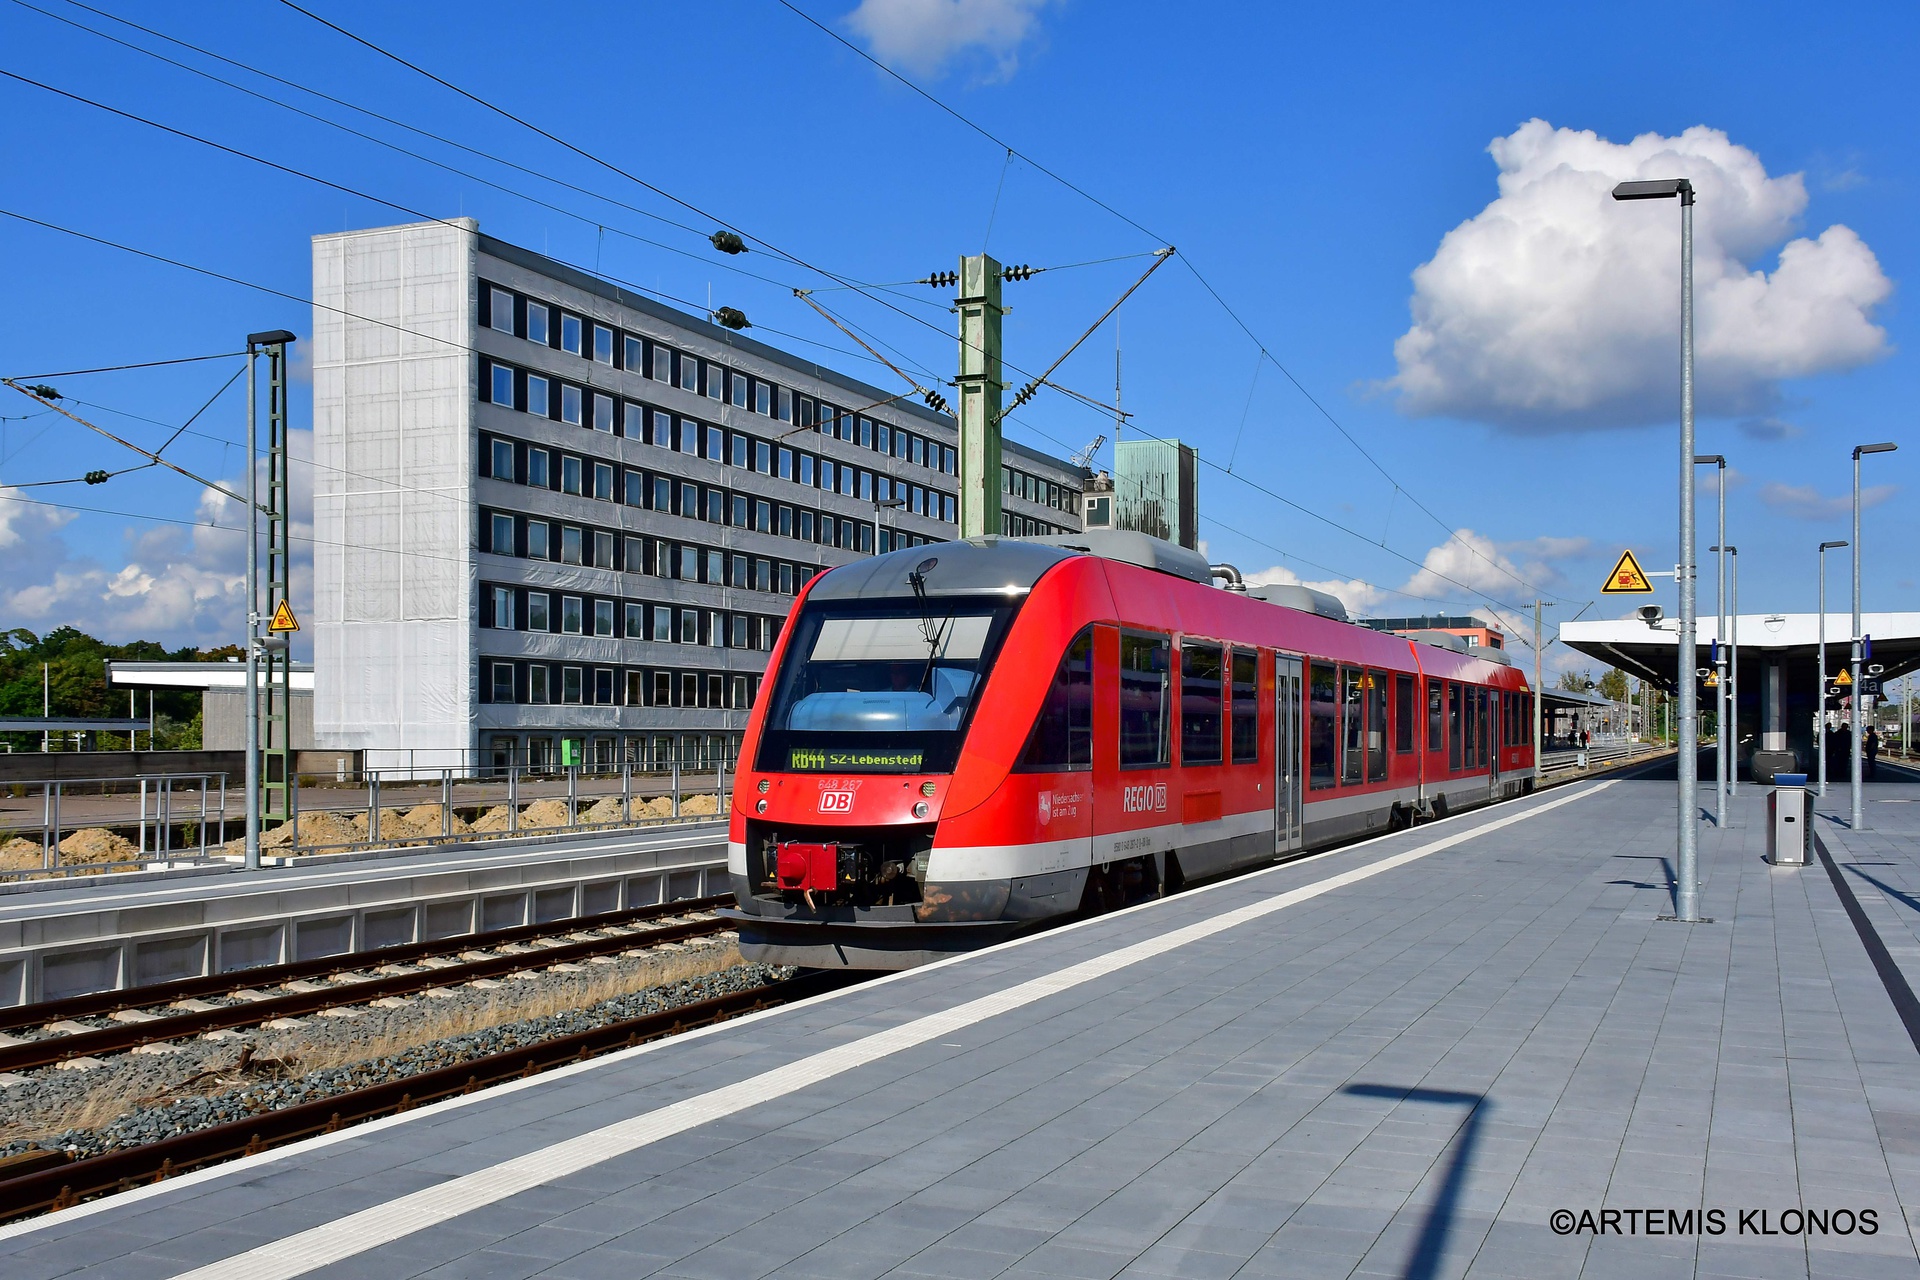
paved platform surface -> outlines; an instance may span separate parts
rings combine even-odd
[[[0,1231],[0,1272],[24,1280],[89,1271],[121,1277],[798,1277],[1920,1276],[1920,1059],[1888,986],[1919,979],[1920,785],[1885,783],[1873,791],[1871,833],[1819,822],[1835,870],[1767,865],[1761,789],[1743,788],[1740,826],[1702,828],[1703,905],[1713,924],[1668,924],[1674,786],[1628,779],[1571,786],[472,1097]],[[1848,881],[1894,967],[1878,971],[1834,879]],[[1776,1234],[1818,1211],[1825,1234]]]

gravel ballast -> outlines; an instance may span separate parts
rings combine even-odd
[[[173,1052],[123,1054],[88,1069],[42,1068],[0,1091],[0,1157],[37,1149],[66,1150],[76,1159],[138,1145],[622,1021],[765,985],[790,974],[788,970],[741,962],[731,942],[716,938],[620,958],[614,963],[533,972],[482,987],[470,985],[438,989],[439,999],[414,998],[392,1007],[354,1006],[349,1017],[309,1016],[286,1028],[258,1028],[172,1043]],[[420,1043],[424,1024],[465,1028]],[[549,1012],[515,1017],[532,1006]]]

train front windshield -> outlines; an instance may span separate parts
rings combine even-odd
[[[1018,606],[1004,599],[934,599],[926,600],[834,601],[806,607],[795,623],[764,723],[758,768],[769,771],[938,773],[951,771],[990,668]]]

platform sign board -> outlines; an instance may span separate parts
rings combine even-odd
[[[300,627],[288,601],[282,600],[276,609],[269,624],[269,631],[275,634],[298,631]]]
[[[1630,550],[1624,550],[1600,591],[1604,594],[1640,594],[1653,593],[1654,587]]]

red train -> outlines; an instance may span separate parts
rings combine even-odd
[[[825,967],[904,968],[981,945],[1052,917],[1115,907],[1210,877],[1531,789],[1532,692],[1503,655],[1433,634],[1417,641],[1348,623],[1337,603],[1297,587],[1242,590],[1232,569],[1142,534],[1107,533],[1046,540],[987,539],[916,547],[837,568],[816,578],[796,602],[745,735],[729,835],[729,867],[743,954],[755,960]]]

